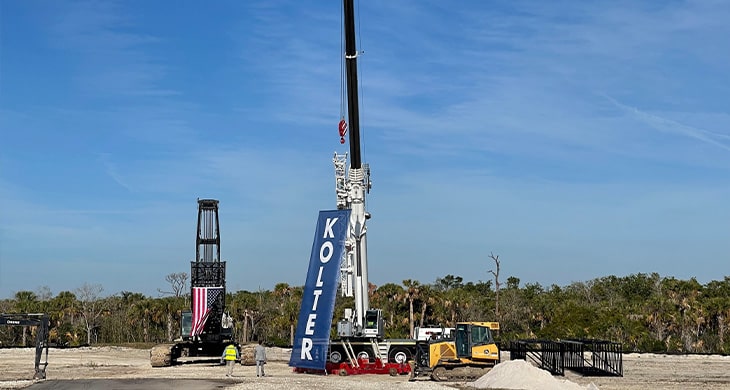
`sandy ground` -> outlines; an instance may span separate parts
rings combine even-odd
[[[48,359],[47,380],[164,378],[175,379],[225,379],[230,383],[229,389],[309,389],[316,388],[321,390],[350,388],[365,389],[454,389],[444,384],[420,380],[415,382],[408,382],[408,376],[364,375],[347,377],[300,374],[294,373],[287,365],[289,351],[275,348],[268,349],[269,362],[266,366],[266,378],[255,377],[255,367],[236,365],[233,379],[225,378],[224,366],[208,362],[189,363],[163,368],[152,368],[149,363],[149,350],[144,350],[116,347],[92,347],[72,349],[50,349]],[[593,383],[601,390],[622,389],[634,390],[657,389],[730,389],[730,357],[713,355],[707,356],[672,356],[645,354],[625,354],[624,359],[624,377],[582,377],[573,373],[566,373],[565,378],[584,386]],[[34,371],[34,348],[0,349],[0,389],[14,389],[27,387],[35,383],[32,379]]]

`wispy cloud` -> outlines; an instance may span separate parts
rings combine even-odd
[[[677,135],[681,135],[699,140],[705,143],[713,145],[721,148],[730,151],[730,143],[722,141],[730,140],[730,134],[725,134],[715,133],[695,127],[689,126],[655,115],[642,111],[637,108],[627,106],[619,102],[607,95],[604,97],[617,107],[629,113],[638,119],[648,124],[654,128],[661,131]]]
[[[106,174],[113,180],[122,187],[127,190],[131,192],[135,192],[135,190],[129,186],[126,182],[117,171],[116,165],[111,161],[111,155],[108,153],[99,153],[99,160],[105,169]]]

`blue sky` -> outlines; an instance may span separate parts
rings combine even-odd
[[[473,282],[491,279],[489,252],[500,255],[502,276],[549,285],[643,272],[707,282],[729,276],[730,72],[730,3],[719,1],[484,1],[375,0],[356,2],[358,38],[364,161],[371,164],[374,186],[368,198],[370,281],[378,285],[412,279],[427,283],[451,273]],[[105,296],[129,290],[155,296],[170,272],[188,272],[195,248],[197,197],[219,198],[222,258],[227,261],[229,291],[271,289],[277,282],[304,285],[318,210],[335,208],[333,152],[343,151],[337,132],[341,101],[341,5],[339,1],[92,1],[86,2],[1,0],[0,15],[0,298],[47,285],[54,294],[90,283],[102,284]]]

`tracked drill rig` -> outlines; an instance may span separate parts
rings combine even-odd
[[[156,345],[151,351],[151,366],[156,367],[171,366],[181,357],[200,358],[219,358],[227,345],[231,343],[238,345],[233,338],[233,320],[225,311],[226,306],[225,261],[221,261],[218,209],[219,201],[214,199],[198,199],[198,213],[195,260],[191,262],[191,310],[182,312],[180,336],[176,343]]]

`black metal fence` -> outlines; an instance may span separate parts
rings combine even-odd
[[[519,359],[529,361],[535,363],[540,368],[548,371],[554,375],[564,375],[564,346],[558,342],[547,340],[526,339],[509,342],[510,360],[515,360]]]
[[[565,346],[564,367],[580,373],[586,376],[623,376],[622,348],[620,344],[604,340],[588,339],[580,339],[576,340],[563,340],[562,342]]]
[[[564,375],[564,370],[569,369],[586,376],[623,376],[622,348],[621,344],[603,340],[591,339],[574,339],[557,341],[532,339],[522,339],[509,342],[510,360],[520,359],[535,363],[539,368],[549,371],[552,375]]]

